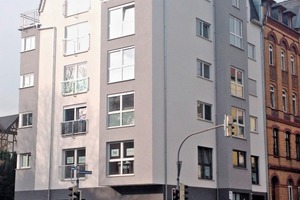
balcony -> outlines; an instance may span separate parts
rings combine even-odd
[[[38,27],[40,26],[39,21],[39,15],[38,10],[35,10],[31,11],[24,13],[21,14],[21,22],[20,29],[18,30],[22,30],[26,28],[34,27],[34,26]]]
[[[76,54],[90,50],[89,49],[90,43],[89,45],[90,40],[90,36],[88,35],[84,35],[86,36],[79,36],[75,38],[66,38],[63,40],[64,44],[64,54],[65,56],[70,55]]]
[[[64,96],[77,94],[87,92],[89,88],[89,78],[85,77],[83,78],[78,79],[74,80],[70,80],[64,81],[62,83],[62,95]]]
[[[290,113],[284,112],[281,110],[277,110],[273,108],[269,107],[267,107],[267,113],[266,111],[267,117],[268,119],[276,121],[281,121],[285,123],[300,127],[300,116],[296,116]]]
[[[85,174],[80,174],[79,171],[85,171],[87,167],[87,165],[85,164],[77,164],[77,166],[73,165],[63,165],[59,166],[59,173],[60,180],[76,179],[77,177],[80,178],[85,178]]]
[[[84,120],[78,120],[62,122],[61,125],[61,133],[64,137],[65,135],[82,134],[87,133],[87,130],[88,122],[85,118]]]

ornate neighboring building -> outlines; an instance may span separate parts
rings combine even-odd
[[[300,89],[299,81],[300,73],[299,44],[299,34],[296,22],[299,17],[295,15],[298,11],[296,5],[299,7],[299,1],[289,1],[280,4],[270,0],[266,2],[266,14],[264,30],[264,41],[265,83],[266,105],[266,128],[267,140],[269,197],[270,200],[291,200],[300,198],[300,109],[299,105]]]

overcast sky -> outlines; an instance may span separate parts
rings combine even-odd
[[[18,102],[19,84],[20,52],[20,31],[17,30],[20,26],[20,14],[29,11],[37,9],[39,5],[40,0],[0,0],[0,42],[0,62],[2,63],[0,66],[0,78],[1,82],[0,87],[0,117],[14,114],[18,114]],[[277,0],[277,2],[284,1],[282,0]]]
[[[21,42],[20,37],[20,31],[17,30],[20,26],[20,14],[25,12],[37,9],[39,4],[40,0],[0,0],[0,54],[0,62],[2,63],[0,66],[0,78],[1,82],[0,87],[0,116],[5,116],[14,114],[18,114],[18,103],[19,81],[20,55],[20,46]]]

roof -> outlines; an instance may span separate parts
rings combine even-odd
[[[5,131],[18,119],[18,115],[12,115],[8,116],[0,117],[0,131]]]

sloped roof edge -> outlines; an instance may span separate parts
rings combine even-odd
[[[0,117],[0,129],[1,131],[5,131],[18,119],[19,115],[17,113],[16,115],[12,115],[8,116]]]

